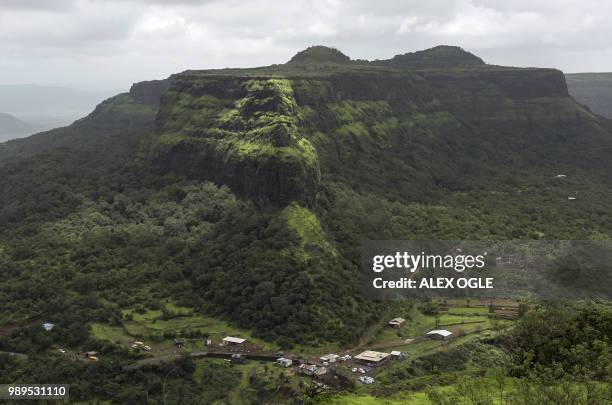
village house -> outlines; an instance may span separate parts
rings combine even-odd
[[[340,357],[339,355],[335,354],[328,354],[328,355],[320,357],[320,361],[324,362],[333,363],[337,361]]]
[[[88,351],[84,353],[83,352],[83,356],[92,362],[97,362],[99,361],[98,352],[96,351]]]
[[[388,322],[388,325],[395,328],[400,328],[404,325],[406,321],[405,319],[400,317],[396,317]]]
[[[45,331],[50,331],[56,326],[52,323],[44,323],[43,322],[42,327]]]
[[[239,345],[244,343],[245,341],[246,343],[246,339],[235,337],[228,336],[222,339],[222,344],[225,345]]]
[[[377,366],[383,364],[390,358],[390,354],[388,353],[367,350],[354,357],[354,359],[361,363],[365,364],[369,366]]]
[[[315,375],[315,371],[317,370],[317,366],[313,364],[301,364],[298,369],[299,373],[312,376]]]
[[[328,371],[327,367],[322,366],[318,366],[314,364],[301,364],[298,368],[298,372],[301,374],[312,376],[316,377],[319,376],[325,375]]]
[[[430,338],[436,340],[447,340],[451,338],[453,334],[453,333],[447,330],[433,330],[429,332],[428,331],[427,336]]]

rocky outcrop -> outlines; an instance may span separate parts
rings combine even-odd
[[[158,119],[159,136],[152,148],[151,159],[154,166],[163,171],[170,171],[192,177],[228,185],[236,193],[252,199],[259,206],[274,205],[285,206],[294,200],[312,207],[317,192],[320,175],[317,152],[307,139],[302,136],[293,90],[289,81],[281,79],[262,79],[178,77],[164,96]]]
[[[159,105],[162,94],[167,90],[171,82],[171,78],[161,80],[146,81],[135,83],[131,86],[129,93],[132,99],[141,103],[152,105]]]

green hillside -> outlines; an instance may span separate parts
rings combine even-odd
[[[313,47],[297,54],[288,64],[257,68],[185,71],[165,80],[135,84],[130,91],[102,102],[93,113],[70,126],[0,145],[0,266],[4,280],[0,288],[0,351],[27,353],[33,360],[27,366],[10,361],[0,362],[0,377],[66,375],[75,364],[59,359],[56,371],[45,368],[45,360],[61,346],[75,352],[96,348],[107,359],[93,365],[77,362],[81,377],[73,392],[76,399],[113,399],[125,403],[143,403],[143,385],[159,395],[163,376],[174,371],[168,364],[126,372],[143,357],[130,351],[129,341],[142,338],[153,339],[171,356],[174,336],[201,337],[226,331],[245,334],[265,347],[305,354],[355,347],[390,313],[390,304],[365,300],[359,284],[359,245],[364,239],[599,239],[612,237],[611,172],[612,133],[608,124],[570,97],[562,72],[551,69],[523,69],[487,65],[477,57],[456,47],[440,47],[383,61],[354,61],[334,49]],[[185,396],[209,395],[210,401],[241,395],[256,386],[274,402],[302,395],[307,389],[291,378],[284,397],[272,388],[281,375],[244,370],[244,376],[222,362],[196,365],[189,358],[176,365],[171,385]],[[399,379],[432,374],[414,357],[415,363],[380,375],[389,389],[362,390],[329,403],[370,403],[370,398],[391,395],[390,402],[400,401],[398,392],[417,390],[424,399],[424,385],[451,385],[473,368],[449,370],[456,380],[407,386]],[[583,320],[573,342],[564,342],[566,351],[585,350],[601,361],[611,360],[600,343],[606,334],[588,335],[589,325],[608,331],[610,311],[599,308],[597,313],[556,314]],[[529,357],[528,323],[517,331],[521,344],[498,340],[493,354],[482,348],[482,357],[494,356],[507,343],[525,365],[512,376],[521,378],[540,366],[551,367],[560,360],[541,347],[533,349],[541,358]],[[239,390],[218,393],[184,382],[193,376],[211,375],[226,375]],[[53,333],[45,335],[39,324],[48,321],[58,325]],[[610,376],[603,371],[589,378],[600,382]],[[112,387],[121,387],[121,400],[112,393]],[[423,345],[432,353],[444,347]],[[431,313],[425,324],[437,325]],[[569,362],[562,365],[563,372],[571,372]]]

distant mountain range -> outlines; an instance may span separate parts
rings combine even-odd
[[[28,124],[9,114],[4,113],[0,112],[0,142],[20,137],[31,134],[34,129],[31,125]]]
[[[114,90],[98,91],[81,90],[72,88],[27,84],[23,85],[0,85],[0,111],[11,116],[26,125],[28,129],[15,132],[14,120],[2,119],[0,123],[0,142],[18,137],[67,125],[88,114],[103,100],[116,93]],[[24,125],[18,125],[21,129]]]
[[[608,118],[612,118],[612,73],[579,73],[577,74],[566,74],[566,79],[569,91],[572,96],[581,103],[587,105],[593,112]]]

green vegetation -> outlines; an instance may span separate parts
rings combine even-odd
[[[610,126],[569,97],[560,71],[485,66],[460,49],[442,48],[385,62],[349,61],[335,50],[313,48],[300,55],[294,63],[263,68],[184,72],[105,101],[89,116],[68,127],[0,146],[0,351],[21,353],[28,357],[0,354],[0,379],[4,382],[70,382],[74,401],[113,401],[119,403],[294,403],[301,400],[325,403],[600,404],[610,399],[610,304],[521,302],[522,310],[510,319],[498,319],[481,303],[371,302],[363,298],[358,271],[360,241],[367,239],[604,239],[612,237]],[[326,381],[336,391],[320,396],[321,386],[293,372],[254,361],[242,365],[212,358],[195,359],[181,354],[205,349],[203,339],[228,334],[243,336],[264,349],[315,358],[323,354],[371,349],[404,351],[407,357],[371,372],[377,382],[362,385],[346,365],[337,366],[346,378]],[[424,338],[425,332],[438,326],[454,331],[457,338],[444,343]],[[408,319],[401,329],[384,328],[390,315]],[[149,354],[130,348],[134,339],[144,339],[152,348]],[[100,352],[100,362],[91,362],[78,354],[91,349]],[[173,338],[189,339],[186,349],[175,348]],[[524,291],[509,291],[513,300],[524,297]],[[54,322],[53,331],[42,330],[42,322]],[[160,100],[153,96],[167,87]],[[608,285],[602,276],[600,291]]]
[[[91,324],[91,333],[96,339],[108,341],[129,348],[135,340],[144,340],[148,342],[152,342],[154,355],[160,355],[165,353],[174,346],[173,338],[186,338],[190,340],[189,349],[194,350],[205,350],[202,338],[210,338],[219,343],[224,336],[240,336],[252,343],[260,346],[263,350],[274,349],[266,342],[253,336],[248,330],[237,328],[224,321],[197,313],[192,308],[184,307],[178,307],[168,302],[159,309],[146,309],[139,306],[135,309],[123,310],[123,318],[120,326],[112,326],[107,324],[97,323]]]
[[[236,194],[250,196],[257,205],[286,204],[295,200],[312,206],[320,177],[320,172],[317,152],[308,140],[302,136],[296,113],[297,107],[291,83],[285,79],[225,80],[225,85],[220,95],[218,85],[214,80],[194,80],[177,77],[165,96],[161,109],[161,134],[152,140],[149,153],[151,162],[161,170],[177,172],[192,177],[226,183]],[[216,96],[201,93],[208,90]]]
[[[299,52],[291,58],[287,65],[298,64],[346,64],[351,62],[350,58],[335,48],[330,48],[323,46],[311,46],[304,50]]]
[[[336,255],[335,250],[327,240],[326,236],[317,217],[312,212],[305,208],[294,203],[284,208],[280,216],[285,219],[289,228],[298,235],[300,247],[308,258],[312,249],[318,249],[321,253]]]

